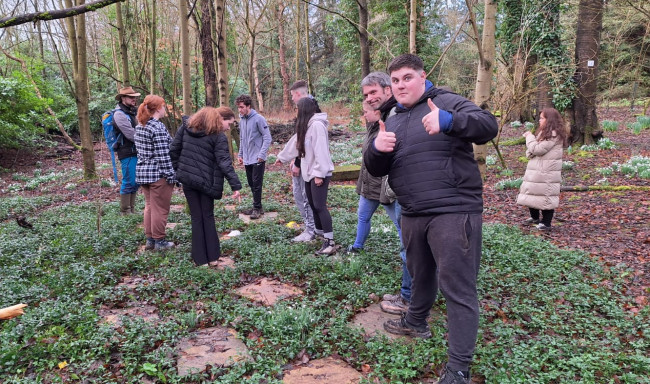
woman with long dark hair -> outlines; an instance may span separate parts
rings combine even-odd
[[[333,255],[337,249],[333,236],[332,218],[327,207],[328,186],[334,168],[329,150],[328,127],[327,114],[317,112],[319,109],[317,104],[309,98],[302,98],[297,102],[298,114],[296,124],[296,133],[278,156],[278,160],[284,163],[289,162],[297,156],[301,158],[301,173],[304,180],[307,197],[314,214],[315,233],[325,239],[322,246],[316,253],[320,255]]]
[[[184,119],[183,124],[176,135],[170,149],[170,155],[178,180],[182,183],[184,192],[190,209],[192,228],[192,244],[191,255],[197,266],[216,265],[221,254],[219,240],[215,225],[214,214],[214,200],[222,198],[225,177],[228,181],[233,192],[233,197],[238,199],[241,184],[233,167],[229,151],[227,138],[224,133],[234,120],[234,112],[228,108],[223,107],[223,113],[228,115],[228,109],[233,118],[224,119],[218,108],[208,107],[203,107],[188,119]]]
[[[527,130],[523,135],[526,139],[526,155],[529,159],[517,200],[517,204],[529,207],[530,216],[524,224],[537,224],[536,228],[541,231],[548,231],[551,227],[551,221],[555,210],[559,205],[563,148],[567,143],[567,131],[563,118],[555,108],[544,108],[540,114],[539,127],[535,135]],[[542,217],[540,221],[540,209]]]
[[[147,95],[138,109],[136,120],[140,123],[136,126],[135,141],[137,151],[136,182],[141,185],[145,197],[144,220],[144,226],[146,237],[146,249],[164,250],[175,246],[173,242],[167,241],[165,229],[167,222],[173,189],[176,182],[175,174],[169,155],[169,149],[172,139],[165,125],[159,120],[167,114],[164,99],[156,95]]]

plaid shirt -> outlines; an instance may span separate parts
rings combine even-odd
[[[161,178],[166,178],[168,183],[176,183],[175,174],[169,154],[169,150],[172,139],[164,124],[157,119],[151,118],[144,127],[140,124],[136,125],[135,142],[138,154],[136,168],[136,182],[139,184],[148,184],[156,182]]]

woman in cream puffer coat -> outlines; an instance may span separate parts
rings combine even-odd
[[[566,144],[567,136],[564,122],[559,112],[553,108],[546,108],[541,111],[539,128],[536,135],[528,131],[524,133],[526,140],[526,155],[529,160],[517,200],[517,204],[529,207],[531,217],[524,222],[527,224],[537,224],[537,230],[549,230],[554,211],[559,205],[563,148]],[[542,217],[540,222],[540,209]]]

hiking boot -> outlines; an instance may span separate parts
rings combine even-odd
[[[130,198],[130,194],[121,194],[120,197],[120,215],[123,216],[129,215],[131,213]]]
[[[146,238],[145,249],[146,250],[153,250],[155,247],[155,240],[152,238]]]
[[[301,233],[301,234],[297,236],[292,239],[293,242],[309,242],[315,239],[315,235],[314,233],[307,230],[306,230]]]
[[[402,316],[398,319],[387,320],[383,326],[386,331],[393,334],[399,335],[403,335],[420,338],[427,339],[432,336],[428,326],[420,328],[416,328],[409,325],[406,321],[406,314],[402,314]]]
[[[264,211],[260,209],[253,209],[253,210],[250,215],[250,219],[254,219],[252,220],[259,219],[263,214],[264,216]]]
[[[336,252],[336,247],[335,243],[333,239],[325,239],[322,246],[316,253],[316,255],[334,255]]]
[[[392,295],[394,294],[384,294],[382,298],[382,301],[393,301],[398,299],[402,297],[401,296],[400,294]]]
[[[249,209],[242,210],[241,213],[245,215],[252,215],[255,210],[256,210],[262,215],[264,214],[264,210],[263,208],[257,209],[253,208],[249,208]]]
[[[154,250],[158,251],[162,251],[175,247],[175,245],[173,242],[167,241],[164,238],[159,240],[155,240]]]
[[[542,223],[538,223],[536,227],[539,231],[545,232],[550,230],[551,228],[550,226],[546,226],[546,225]]]
[[[529,218],[523,221],[524,226],[525,225],[538,224],[540,223],[540,220],[538,219]]]
[[[354,245],[351,245],[347,247],[346,252],[349,254],[355,253],[357,254],[361,252],[362,250],[362,248],[358,248],[353,246]]]
[[[435,384],[468,384],[471,382],[469,372],[455,371],[451,370],[447,365],[444,371],[440,378]]]
[[[380,308],[385,312],[391,314],[397,314],[399,315],[407,313],[410,303],[404,299],[400,295],[394,300],[385,300],[380,303]]]

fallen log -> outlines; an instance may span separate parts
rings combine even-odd
[[[0,309],[0,320],[7,320],[21,315],[24,313],[23,308],[27,307],[27,305],[25,304],[18,304],[16,305]]]
[[[577,185],[575,186],[561,186],[561,192],[573,192],[596,191],[618,191],[616,192],[625,191],[650,191],[650,186],[637,186],[631,185],[619,186],[601,185],[585,186]]]

